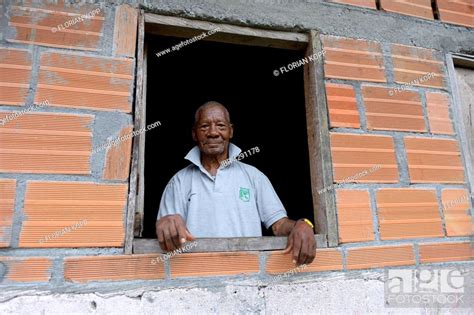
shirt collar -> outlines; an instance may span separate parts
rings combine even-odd
[[[188,160],[197,166],[201,169],[204,169],[201,162],[201,153],[198,146],[196,145],[191,149],[185,157]],[[229,159],[232,159],[236,157],[240,154],[242,150],[237,146],[231,143],[229,143],[229,147],[228,151],[229,155]]]

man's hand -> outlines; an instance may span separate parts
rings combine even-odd
[[[157,236],[161,249],[168,252],[179,248],[187,241],[191,241],[195,239],[188,230],[184,221],[182,217],[178,214],[175,215],[168,215],[163,217],[156,222],[156,230]]]
[[[314,236],[313,230],[305,221],[297,220],[288,237],[288,241],[286,249],[283,253],[288,253],[292,252],[293,259],[293,263],[296,263],[298,265],[306,264],[310,264],[315,259],[316,251],[316,242]]]

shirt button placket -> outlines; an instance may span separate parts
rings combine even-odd
[[[219,192],[217,183],[218,179],[219,171],[217,171],[217,172],[214,179],[214,192]]]

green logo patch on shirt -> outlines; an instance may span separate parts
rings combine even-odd
[[[242,201],[247,202],[250,200],[250,189],[246,188],[240,187],[239,197]]]

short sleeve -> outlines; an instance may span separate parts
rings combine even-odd
[[[287,213],[285,209],[273,187],[268,177],[261,173],[258,177],[256,181],[256,197],[257,207],[261,220],[264,224],[267,229],[271,227],[274,223],[283,218],[287,217]]]
[[[187,212],[185,208],[186,204],[185,200],[186,196],[182,192],[182,188],[179,181],[174,176],[167,185],[163,193],[160,204],[158,213],[157,220],[164,216],[178,214],[180,214],[186,222],[186,216]]]

